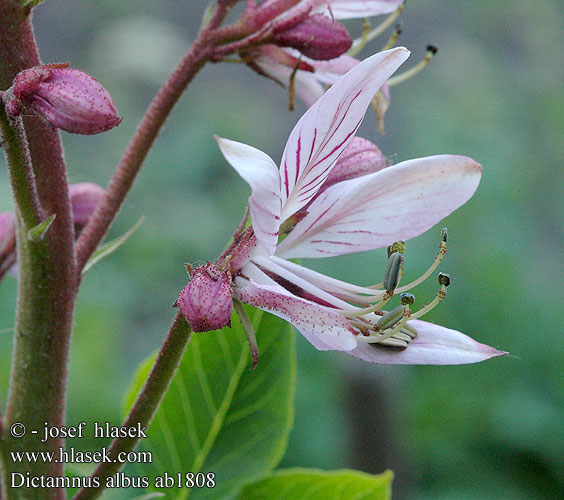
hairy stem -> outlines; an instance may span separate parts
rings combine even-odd
[[[58,132],[38,117],[26,117],[23,122],[29,143],[29,149],[38,199],[31,203],[42,207],[44,214],[56,214],[56,219],[42,241],[32,242],[26,236],[32,221],[28,213],[31,205],[23,202],[14,183],[17,226],[17,246],[19,271],[18,294],[10,386],[0,439],[0,457],[2,476],[2,499],[7,500],[23,499],[36,500],[62,500],[65,496],[63,490],[38,487],[9,488],[11,473],[30,473],[30,477],[63,475],[63,463],[40,462],[18,465],[11,461],[9,452],[27,450],[55,452],[65,444],[62,438],[51,439],[43,443],[31,431],[41,431],[45,424],[58,427],[65,424],[67,365],[76,287],[76,270],[73,243],[73,225],[66,178],[66,169]],[[0,89],[8,89],[17,72],[40,63],[31,23],[29,10],[10,0],[0,0]],[[22,422],[27,430],[24,436],[16,439],[9,434],[11,424]],[[20,146],[8,136],[7,144],[8,152]],[[33,198],[33,189],[28,179],[28,199]]]
[[[143,427],[149,425],[174,376],[191,337],[191,328],[181,314],[177,313],[170,330],[158,354],[152,369],[129,414],[123,423],[123,427],[133,427],[139,425]],[[117,473],[124,464],[117,462],[102,462],[94,472],[92,477],[98,477],[100,481],[100,486],[92,488],[84,488],[77,493],[73,500],[93,500],[101,495],[105,487],[106,479]],[[132,451],[138,445],[139,437],[114,438],[109,449],[109,455],[115,459],[120,453]]]
[[[103,198],[81,234],[76,245],[78,265],[78,270],[82,269],[105,235],[118,212],[134,181],[147,155],[159,132],[177,101],[193,78],[208,59],[213,43],[208,31],[204,30],[200,34],[188,52],[161,88],[147,110],[118,166]],[[215,18],[214,24],[218,22]]]

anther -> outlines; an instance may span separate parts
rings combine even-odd
[[[441,271],[438,276],[438,281],[439,285],[447,287],[450,285],[450,275],[446,273],[442,273]]]
[[[401,278],[403,266],[404,259],[402,254],[398,252],[393,252],[390,256],[386,265],[385,272],[383,284],[384,288],[388,293],[392,293],[397,287]]]
[[[400,240],[395,242],[387,248],[388,254],[388,258],[390,257],[392,253],[397,252],[401,254],[405,253],[406,247],[405,242],[404,242]]]
[[[413,294],[409,293],[402,293],[400,296],[400,301],[402,305],[411,305],[413,304],[415,300],[415,296]]]
[[[376,323],[379,329],[382,330],[390,328],[394,326],[401,319],[404,314],[404,306],[398,306],[391,311],[385,313]]]
[[[447,251],[447,246],[446,242],[447,238],[447,231],[445,227],[441,231],[441,242],[439,247],[439,251],[436,256],[434,261],[427,271],[417,279],[410,283],[397,289],[396,292],[401,292],[409,290],[414,287],[418,285],[424,281],[436,270],[443,258]]]
[[[437,47],[430,45],[427,47],[427,51],[424,57],[420,62],[410,69],[396,76],[389,79],[387,83],[389,87],[402,83],[410,79],[424,69],[437,51]]]

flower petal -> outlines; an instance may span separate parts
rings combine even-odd
[[[451,155],[441,155],[403,162],[368,175],[335,184],[319,195],[308,208],[308,215],[298,223],[289,235],[277,248],[276,255],[286,258],[331,256],[385,247],[398,240],[408,240],[424,232],[462,205],[473,195],[480,181],[481,166],[470,158]]]
[[[295,92],[304,102],[308,107],[314,103],[324,94],[325,90],[323,86],[317,79],[314,73],[307,71],[297,70],[294,79]],[[283,65],[264,56],[259,56],[253,62],[259,67],[262,72],[276,81],[287,87],[289,86],[289,81],[294,69],[290,67]]]
[[[280,286],[260,284],[251,279],[246,285],[235,290],[235,297],[241,301],[269,312],[291,323],[315,347],[319,350],[335,350],[348,351],[356,347],[356,340],[348,323],[344,317],[328,308],[313,303],[295,296]]]
[[[340,154],[353,137],[361,123],[369,103],[377,91],[394,71],[408,58],[409,51],[400,47],[376,54],[362,62],[337,81],[301,118],[290,135],[281,161],[280,174],[282,187],[281,192],[283,204],[282,221],[304,206],[311,200],[327,177]]]
[[[348,0],[330,0],[328,3],[331,9],[331,13],[335,19],[348,19],[370,17],[390,13],[396,10],[405,0],[358,0],[354,1]]]
[[[267,249],[271,255],[274,251],[278,237],[278,231],[280,220],[281,203],[280,194],[280,181],[277,167],[270,157],[256,148],[231,140],[220,138],[216,136],[216,140],[225,158],[235,168],[239,174],[251,187],[252,193],[249,199],[249,205],[253,227],[256,237]]]
[[[474,363],[486,360],[490,358],[507,354],[507,352],[499,351],[494,348],[478,342],[460,332],[427,322],[416,320],[408,322],[418,331],[418,335],[404,351],[395,351],[389,348],[375,347],[368,344],[360,344],[354,349],[348,352],[353,356],[365,361],[384,364],[448,365],[452,365]]]

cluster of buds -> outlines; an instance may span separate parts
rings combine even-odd
[[[190,325],[193,331],[199,332],[219,329],[229,325],[233,306],[232,285],[231,275],[228,271],[220,269],[216,264],[209,263],[197,266],[193,270],[190,265],[186,265],[191,279],[188,284],[180,293],[174,305],[179,308],[181,312]]]
[[[24,111],[29,111],[39,114],[54,126],[68,132],[73,133],[91,135],[107,131],[118,125],[122,119],[118,116],[116,107],[109,93],[99,82],[89,75],[81,71],[71,68],[66,64],[52,64],[34,67],[22,71],[15,77],[12,87],[4,92],[2,97],[9,117],[14,119]]]

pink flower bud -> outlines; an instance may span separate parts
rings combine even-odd
[[[222,271],[209,261],[206,265],[200,265],[193,270],[192,278],[186,287],[181,291],[177,300],[174,305],[179,307],[181,312],[192,328],[196,332],[215,330],[230,325],[230,318],[233,306],[232,299],[231,276],[227,271]]]
[[[318,195],[329,187],[339,182],[370,174],[389,166],[385,157],[378,147],[365,138],[355,137],[344,150],[337,162],[319,191]]]
[[[0,213],[0,280],[4,275],[14,264],[16,257],[16,251],[15,253],[16,244],[15,223],[13,215],[9,212]]]
[[[78,233],[85,226],[105,192],[103,188],[93,183],[86,182],[72,185],[69,188],[69,193],[73,214],[75,226],[75,232]]]
[[[2,254],[8,249],[15,245],[15,224],[13,214],[9,212],[0,213],[0,254]]]
[[[21,105],[38,113],[53,125],[68,132],[89,135],[104,132],[118,125],[122,120],[117,114],[117,110],[107,90],[92,77],[84,72],[70,68],[65,64],[54,64],[34,67],[23,71],[17,75],[11,88],[5,94],[6,105],[8,114],[12,117],[19,115]]]
[[[345,27],[341,24],[323,15],[317,14],[308,17],[298,24],[291,28],[277,33],[273,37],[272,42],[283,47],[291,47],[297,49],[304,55],[315,60],[328,60],[333,59],[345,53],[352,46],[352,41]]]

